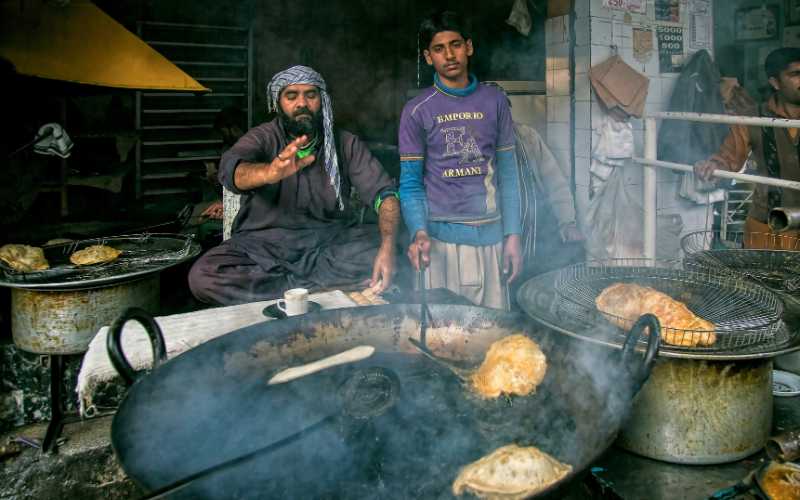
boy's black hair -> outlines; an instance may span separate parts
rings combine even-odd
[[[800,62],[800,48],[792,47],[784,47],[772,51],[767,57],[765,61],[765,70],[768,78],[779,78],[780,72],[785,71],[792,62]]]
[[[419,30],[419,35],[420,49],[424,51],[428,49],[432,40],[436,34],[445,31],[451,31],[459,33],[466,40],[470,39],[468,32],[468,27],[463,17],[459,14],[453,11],[436,11],[421,22]]]

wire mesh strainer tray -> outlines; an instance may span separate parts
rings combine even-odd
[[[625,318],[598,311],[594,300],[607,287],[615,283],[633,283],[655,289],[685,304],[695,314],[715,324],[715,330],[685,330],[662,325],[662,342],[678,348],[682,348],[729,351],[767,341],[780,342],[775,335],[785,335],[785,328],[780,320],[784,307],[777,296],[762,287],[728,275],[711,272],[683,270],[678,262],[662,262],[640,259],[612,259],[572,265],[559,271],[555,284],[556,293],[563,299],[559,305],[560,314],[564,314],[587,325],[610,324],[620,327],[633,324],[637,318]]]
[[[729,274],[756,281],[775,291],[792,294],[800,294],[800,239],[793,237],[773,234],[728,232],[723,235],[718,231],[701,231],[686,235],[680,242],[685,254],[685,264],[688,269],[706,270]],[[771,249],[745,248],[764,242],[775,248]]]
[[[15,271],[0,261],[0,286],[48,290],[53,289],[70,289],[100,286],[131,279],[157,272],[195,257],[200,253],[201,247],[191,236],[178,234],[137,234],[76,241],[42,247],[51,269],[24,273]],[[76,251],[92,245],[107,245],[122,251],[119,257],[112,262],[82,266],[73,265],[69,260],[69,256]]]

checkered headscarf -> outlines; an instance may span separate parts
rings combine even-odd
[[[267,85],[268,105],[270,111],[278,111],[280,93],[286,87],[293,84],[307,84],[316,86],[319,90],[322,98],[322,106],[324,137],[323,150],[325,158],[325,170],[329,177],[331,186],[333,187],[340,210],[344,209],[340,191],[340,181],[338,163],[334,141],[333,128],[333,117],[331,99],[327,91],[326,84],[322,76],[310,67],[298,65],[277,73],[273,77]]]

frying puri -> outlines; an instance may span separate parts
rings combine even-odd
[[[486,354],[483,362],[471,378],[473,390],[483,398],[496,398],[504,394],[509,395],[526,396],[534,392],[536,388],[544,379],[547,368],[546,356],[541,350],[536,342],[523,334],[512,334],[491,344]]]
[[[562,479],[572,471],[572,466],[561,462],[534,447],[522,447],[512,444],[502,447],[462,468],[452,486],[453,495],[459,496],[468,492],[480,498],[503,500],[512,500],[521,499],[537,493]]]

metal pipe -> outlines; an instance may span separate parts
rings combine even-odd
[[[795,430],[783,433],[768,440],[765,446],[766,451],[768,456],[774,460],[781,461],[792,461],[800,458],[800,431]]]
[[[783,232],[800,228],[800,207],[776,207],[769,212],[768,217],[768,224],[771,230],[775,232]]]
[[[657,194],[656,171],[652,166],[645,166],[643,176],[644,242],[644,257],[650,259],[655,259],[656,237]],[[648,117],[644,119],[645,131],[645,156],[648,160],[656,161],[657,155],[657,123],[655,118]],[[626,216],[623,214],[618,214],[618,216]]]
[[[800,182],[763,176],[744,174],[717,169],[712,174],[717,177],[733,179],[744,182],[775,186],[795,190],[800,190]],[[631,159],[638,164],[671,169],[691,173],[694,171],[692,165],[669,162],[644,158],[635,157]]]
[[[786,128],[800,128],[800,120],[795,120],[780,118],[757,117],[699,113],[685,112],[653,112],[646,115],[645,119],[650,118],[680,120],[708,123],[715,123],[733,125],[739,125],[762,126]]]

